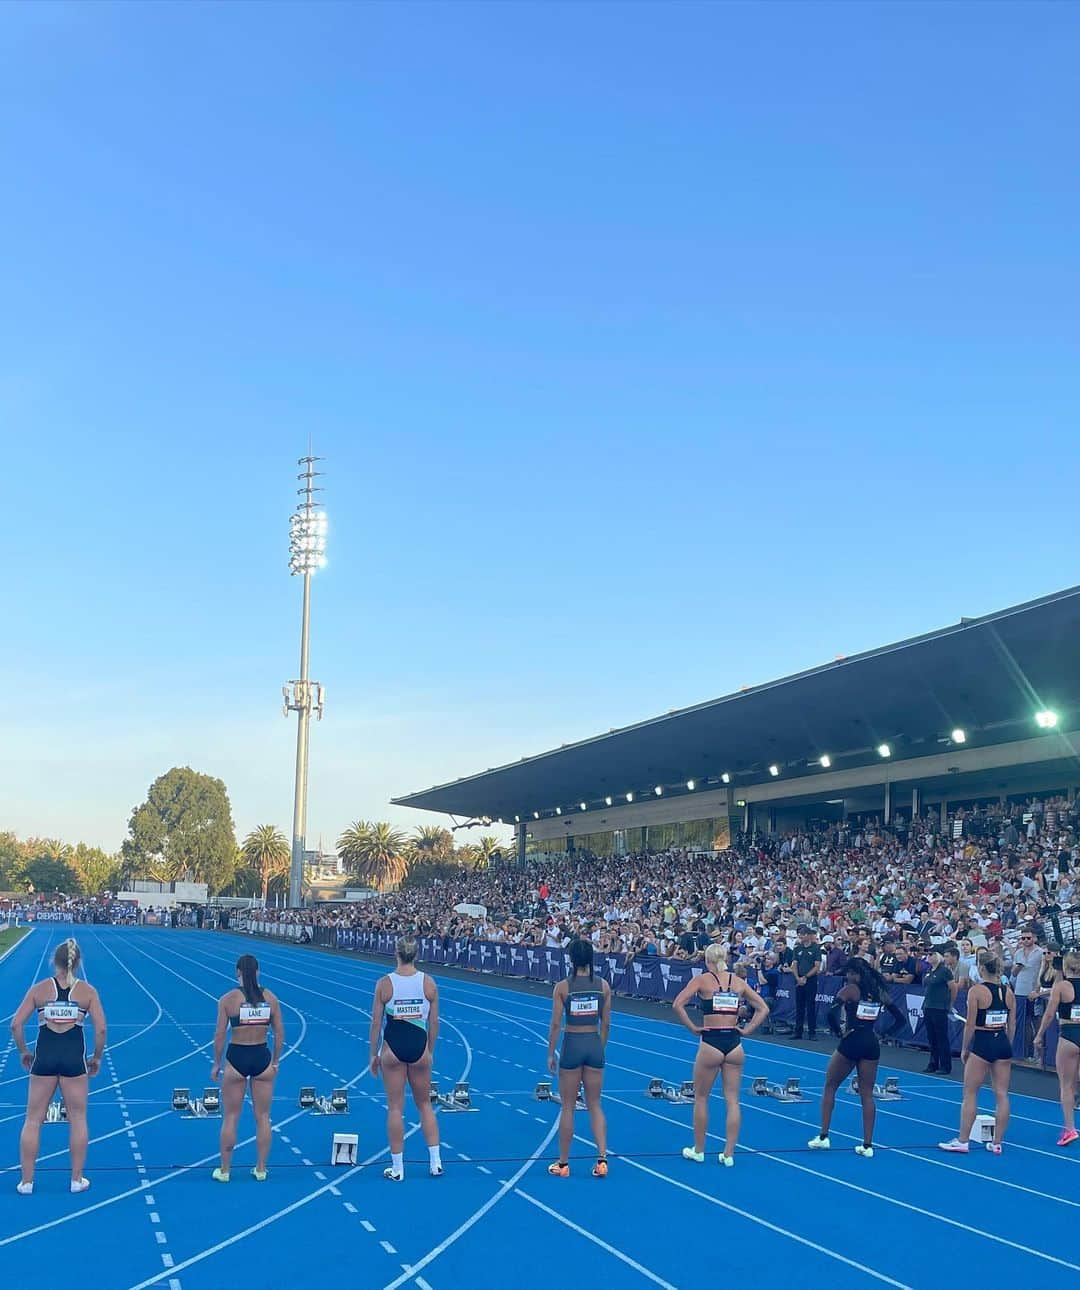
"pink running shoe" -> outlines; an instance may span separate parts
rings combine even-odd
[[[1080,1133],[1075,1129],[1064,1129],[1056,1145],[1060,1147],[1068,1146],[1080,1139]]]
[[[993,1141],[988,1141],[985,1145],[987,1151],[993,1154],[998,1155],[1002,1154],[1003,1149],[1003,1145],[1001,1142]]]

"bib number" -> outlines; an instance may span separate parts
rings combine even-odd
[[[1080,1002],[1074,1002],[1070,1008],[1070,1014],[1069,1018],[1072,1023],[1080,1023]]]
[[[271,1017],[271,1009],[269,1004],[252,1005],[248,1004],[241,1004],[239,1011],[239,1025],[248,1025],[269,1024]]]
[[[52,1003],[45,1006],[43,1010],[43,1018],[46,1022],[61,1023],[73,1023],[79,1020],[80,1010],[77,1005],[66,1003]]]
[[[599,1005],[597,997],[592,995],[570,996],[569,1006],[570,1018],[589,1020],[597,1018],[599,1011]]]
[[[1003,1029],[1007,1026],[1008,1014],[1007,1010],[988,1010],[985,1015],[985,1023],[987,1027],[991,1029]]]
[[[881,1011],[881,1005],[878,1003],[862,1001],[858,1003],[856,1011],[856,1020],[863,1022],[874,1022],[879,1018]]]
[[[725,1014],[732,1015],[738,1012],[740,1003],[739,996],[733,992],[718,992],[713,995],[712,1000],[713,1014]]]
[[[397,1020],[412,1021],[418,1021],[422,1019],[422,1001],[418,999],[405,999],[399,1000],[395,999],[393,1005],[393,1015]]]

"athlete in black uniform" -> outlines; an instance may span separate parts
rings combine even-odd
[[[996,958],[988,955],[979,961],[980,982],[969,988],[961,1058],[965,1065],[963,1097],[959,1132],[956,1138],[938,1144],[944,1151],[966,1153],[975,1117],[978,1091],[989,1073],[995,1097],[995,1128],[993,1140],[986,1143],[987,1150],[1000,1155],[1010,1112],[1008,1092],[1011,1075],[1012,1047],[1015,1030],[1015,996],[1009,985],[1001,983],[1001,962]]]
[[[741,1123],[739,1092],[745,1057],[741,1039],[757,1029],[768,1016],[768,1005],[745,981],[721,967],[726,953],[721,945],[711,944],[705,954],[706,970],[690,980],[673,1002],[673,1009],[680,1022],[701,1039],[694,1065],[694,1147],[682,1149],[683,1158],[704,1163],[708,1121],[708,1104],[717,1076],[721,1074],[726,1107],[725,1146],[719,1158],[722,1165],[732,1167]],[[685,1008],[696,997],[702,1012],[702,1026],[691,1020]],[[745,1002],[755,1011],[743,1030],[738,1029],[740,1009]]]
[[[879,973],[862,958],[848,960],[845,970],[846,981],[837,994],[827,1016],[829,1028],[841,1040],[827,1068],[822,1100],[820,1133],[807,1144],[814,1150],[830,1148],[829,1132],[838,1087],[853,1069],[857,1069],[857,1086],[862,1108],[863,1142],[855,1147],[856,1153],[865,1158],[873,1158],[873,1133],[876,1116],[874,1089],[880,1056],[880,1044],[875,1027],[883,1012],[888,1011],[896,1023],[889,1034],[895,1034],[905,1022],[903,1014],[891,1001],[887,984]],[[845,1016],[845,1028],[841,1031],[840,1014]]]
[[[106,1021],[96,989],[75,975],[82,957],[77,942],[71,937],[59,946],[54,955],[55,976],[33,985],[12,1019],[11,1029],[23,1066],[30,1074],[26,1117],[20,1138],[21,1180],[16,1189],[22,1195],[32,1195],[36,1159],[39,1147],[40,1128],[58,1085],[66,1108],[70,1138],[71,1176],[70,1189],[73,1194],[88,1190],[90,1183],[82,1174],[88,1143],[87,1112],[88,1076],[97,1076],[106,1038]],[[24,1026],[36,1010],[39,1027],[35,1051],[31,1053],[24,1039]],[[83,1028],[88,1015],[93,1023],[95,1042],[93,1056],[86,1058]]]
[[[1056,1017],[1059,1027],[1056,1060],[1064,1127],[1057,1145],[1063,1147],[1074,1144],[1080,1137],[1075,1126],[1076,1099],[1080,1082],[1080,950],[1073,949],[1064,955],[1062,961],[1062,976],[1053,986],[1043,1018],[1035,1038],[1036,1055],[1041,1063],[1046,1031]]]
[[[270,1109],[284,1041],[284,1032],[280,1004],[274,993],[259,984],[259,964],[253,955],[245,954],[237,961],[236,972],[239,985],[219,998],[214,1044],[214,1059],[211,1077],[215,1082],[221,1074],[222,1125],[220,1136],[221,1164],[211,1174],[215,1181],[226,1183],[230,1180],[231,1160],[236,1141],[238,1120],[243,1106],[245,1090],[250,1082],[252,1106],[256,1122],[256,1165],[252,1172],[257,1182],[267,1179],[267,1162],[271,1145]],[[274,1051],[270,1051],[266,1037],[272,1028],[274,1035]],[[231,1035],[227,1050],[224,1043],[231,1027]]]

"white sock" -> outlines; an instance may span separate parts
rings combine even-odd
[[[402,1176],[404,1172],[403,1157],[403,1152],[395,1153],[391,1152],[391,1164],[392,1172],[397,1176]]]
[[[441,1168],[441,1152],[440,1145],[438,1144],[429,1147],[429,1153],[430,1167],[432,1170]]]

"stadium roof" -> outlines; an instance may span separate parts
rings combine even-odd
[[[1057,713],[1063,730],[1080,714],[1080,586],[1027,603],[851,657],[600,735],[504,766],[395,799],[393,804],[511,823],[587,804],[652,795],[659,784],[666,793],[721,785],[725,772],[734,788],[770,780],[773,765],[785,779],[821,773],[820,758],[827,753],[835,770],[879,761],[884,743],[895,759],[940,753],[958,728],[964,732],[968,746],[1028,738],[1037,732],[1036,711]]]

